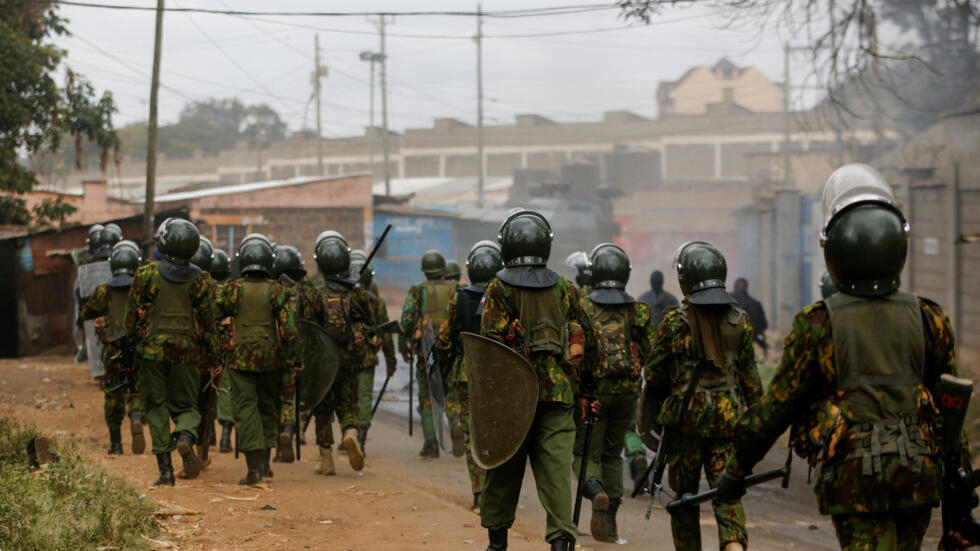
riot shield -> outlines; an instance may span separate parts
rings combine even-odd
[[[300,409],[306,412],[310,411],[322,401],[334,383],[340,364],[340,349],[334,340],[328,336],[321,326],[311,321],[305,320],[298,320],[297,327],[303,346],[303,354],[304,370],[298,382],[299,404]]]
[[[662,404],[660,400],[651,396],[649,386],[645,386],[640,395],[637,406],[636,426],[636,430],[645,446],[652,451],[656,452],[661,437],[662,427],[656,423],[656,419],[659,414]]]
[[[539,393],[537,376],[533,368],[523,357],[504,345],[490,339],[464,331],[461,335],[464,349],[463,359],[469,383],[471,454],[476,463],[484,469],[496,468],[510,459],[521,446],[534,419]]]
[[[442,368],[439,364],[435,352],[435,331],[431,321],[423,325],[421,342],[423,357],[425,361],[425,376],[427,380],[436,438],[440,446],[444,451],[449,452],[450,440],[446,419],[446,394],[442,374]]]
[[[84,301],[93,295],[97,287],[108,282],[112,276],[110,266],[108,261],[101,261],[77,266],[77,286],[80,298]]]
[[[95,378],[104,376],[105,372],[105,368],[102,357],[102,345],[99,341],[95,327],[95,320],[88,320],[83,323],[84,339],[89,367],[91,376]]]

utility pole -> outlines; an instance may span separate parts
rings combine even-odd
[[[790,188],[790,169],[791,163],[790,152],[791,130],[790,96],[791,92],[790,57],[792,51],[789,42],[784,42],[784,119],[783,166],[783,188]]]
[[[155,175],[156,167],[158,126],[157,117],[158,96],[162,42],[162,29],[164,10],[164,0],[157,0],[154,52],[151,83],[149,111],[146,171],[146,184],[142,236],[143,242],[148,247],[153,240],[154,230],[154,223],[153,216],[155,208]]]
[[[380,21],[380,40],[381,70],[380,74],[382,113],[382,124],[383,128],[382,141],[384,166],[385,188],[385,195],[390,196],[391,194],[390,156],[388,123],[387,100],[386,71],[387,60],[385,36],[385,16],[381,14]]]
[[[322,126],[321,115],[321,84],[320,79],[327,75],[326,67],[320,65],[320,52],[318,34],[315,34],[315,69],[313,75],[316,106],[317,153],[318,159],[318,173],[321,177],[325,174],[323,156]]]
[[[478,204],[482,207],[485,201],[485,179],[484,132],[483,123],[484,119],[483,110],[483,82],[482,59],[482,4],[478,4],[477,11],[477,33],[475,37],[477,53],[477,146],[478,168]]]
[[[384,57],[382,54],[369,51],[363,51],[358,55],[362,61],[366,61],[370,63],[369,122],[369,132],[368,139],[370,171],[373,177],[375,171],[374,150],[376,137],[374,116],[375,110],[375,64],[378,62],[383,62]]]

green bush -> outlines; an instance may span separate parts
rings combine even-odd
[[[0,418],[0,549],[34,550],[38,551],[76,549],[146,549],[151,546],[144,536],[151,537],[159,533],[160,529],[153,516],[156,506],[127,481],[110,474],[100,467],[81,457],[76,444],[60,441],[54,451],[60,454],[61,460],[32,473],[27,466],[26,445],[38,432],[5,418]]]

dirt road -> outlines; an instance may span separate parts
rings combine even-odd
[[[237,482],[244,474],[244,460],[214,452],[211,466],[196,481],[179,480],[175,488],[154,488],[149,485],[157,475],[152,455],[130,456],[128,426],[122,431],[126,456],[105,456],[108,438],[102,414],[102,394],[83,368],[61,357],[0,361],[0,415],[18,418],[60,438],[75,438],[85,443],[90,456],[113,472],[129,479],[171,514],[160,517],[174,548],[189,550],[209,549],[430,550],[482,550],[486,544],[486,533],[468,507],[471,498],[463,460],[445,456],[435,461],[421,461],[417,455],[421,442],[417,420],[414,439],[407,436],[406,405],[398,401],[405,382],[393,383],[395,401],[387,402],[371,430],[367,447],[367,466],[362,474],[353,473],[342,456],[337,456],[338,476],[326,477],[313,474],[317,454],[312,429],[300,463],[272,465],[276,476],[260,488],[240,487]],[[781,490],[776,482],[752,492],[745,500],[752,549],[772,550],[837,548],[828,520],[818,516],[811,490],[805,484],[805,471],[798,459],[790,490]],[[672,550],[668,515],[660,506],[654,509],[651,521],[642,520],[647,499],[627,500],[620,512],[620,536],[628,541],[620,545],[598,543],[583,535],[579,541],[581,549],[610,550],[627,549]],[[544,516],[528,473],[521,499],[517,523],[511,533],[511,550],[543,550]],[[706,505],[701,514],[705,550],[717,548],[714,520]],[[775,466],[785,458],[785,451],[774,450],[765,467]],[[935,548],[936,521],[924,548]],[[589,515],[587,502],[582,525],[587,530]]]

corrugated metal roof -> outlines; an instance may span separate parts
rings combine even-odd
[[[320,176],[302,177],[280,180],[273,180],[207,188],[192,191],[157,195],[154,201],[162,203],[191,200],[208,196],[238,194],[267,189],[304,185],[312,183],[333,181],[368,175],[368,173],[354,173],[341,176],[324,177]],[[144,204],[144,199],[133,200],[134,204]]]

